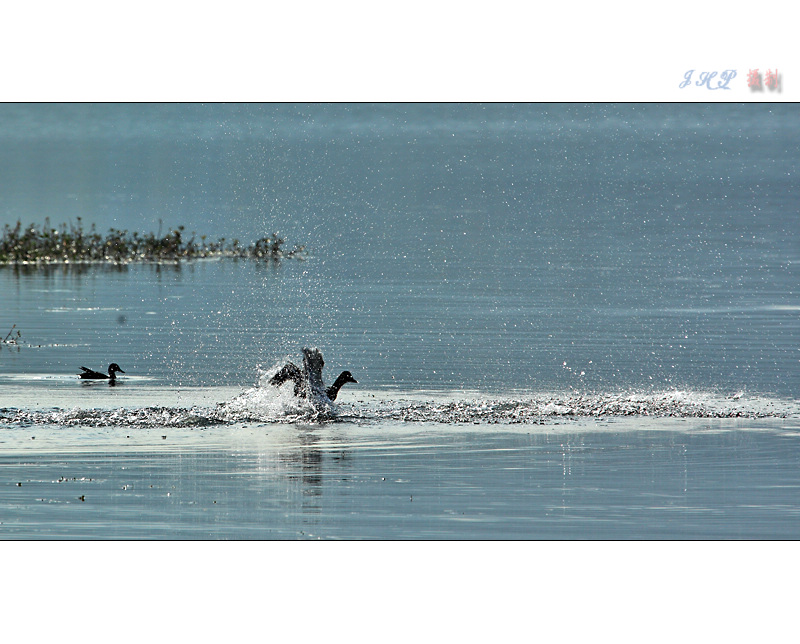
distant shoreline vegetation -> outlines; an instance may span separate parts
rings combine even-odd
[[[245,246],[240,244],[239,239],[210,241],[203,235],[197,240],[194,231],[188,240],[184,239],[184,226],[179,226],[163,236],[150,233],[143,235],[113,228],[104,236],[98,233],[93,223],[89,232],[83,231],[81,219],[77,217],[77,224],[62,224],[57,228],[52,228],[48,217],[42,227],[32,223],[24,228],[19,220],[14,227],[5,224],[0,242],[0,266],[13,265],[83,264],[99,263],[124,264],[138,262],[177,262],[184,260],[211,258],[246,258],[272,260],[287,258],[304,259],[307,254],[303,245],[287,251],[283,247],[285,240],[276,234],[258,239],[255,243]]]

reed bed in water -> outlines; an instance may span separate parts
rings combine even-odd
[[[242,245],[237,238],[229,241],[224,238],[209,242],[204,234],[198,241],[193,231],[188,239],[184,238],[184,226],[179,226],[165,235],[150,233],[143,235],[113,228],[104,236],[97,232],[93,223],[89,231],[84,231],[81,220],[77,217],[77,224],[62,224],[55,229],[46,218],[43,227],[33,223],[23,227],[19,220],[14,227],[5,225],[0,243],[0,265],[95,263],[167,262],[216,257],[279,260],[285,258],[303,259],[307,253],[302,245],[289,250],[284,249],[285,240],[276,234],[264,237],[249,245]]]

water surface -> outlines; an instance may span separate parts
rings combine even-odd
[[[304,261],[203,260],[179,265],[0,267],[0,340],[15,323],[20,343],[0,345],[0,533],[5,538],[660,538],[797,538],[797,450],[800,326],[797,160],[800,124],[795,107],[780,105],[211,105],[9,105],[0,107],[0,224],[52,220],[148,232],[183,225],[188,232],[249,242],[275,231],[311,251]],[[328,382],[342,369],[350,369],[360,384],[346,386],[334,408],[322,416],[264,385],[264,374],[299,355],[303,345],[322,348]],[[102,370],[113,360],[127,372],[117,386],[77,381],[78,366]]]

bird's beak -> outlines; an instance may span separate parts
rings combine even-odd
[[[119,371],[118,369],[119,373],[125,373],[123,370],[119,369]]]

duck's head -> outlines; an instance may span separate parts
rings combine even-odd
[[[116,372],[123,373],[125,373],[119,366],[117,363],[111,363],[109,366],[108,370],[109,374],[112,374]]]
[[[345,383],[357,383],[357,381],[349,371],[342,371],[336,380],[326,391],[328,397],[332,402],[337,398],[338,392]]]

